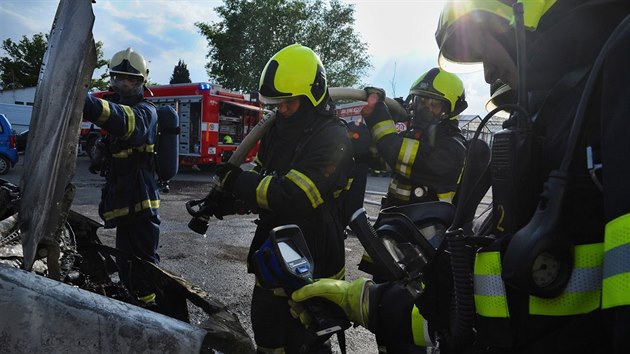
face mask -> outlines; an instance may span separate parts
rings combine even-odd
[[[434,115],[430,108],[425,106],[420,109],[414,112],[413,123],[413,127],[422,131],[423,140],[427,142],[431,146],[433,146],[435,141],[436,128],[440,120],[434,116]]]
[[[427,127],[428,125],[438,123],[439,119],[435,117],[433,113],[429,107],[425,106],[418,110],[414,111],[413,121],[413,125],[419,128]]]
[[[123,75],[122,79],[114,74],[111,79],[111,84],[114,91],[115,92],[122,97],[126,97],[135,96],[139,95],[143,93],[143,80],[133,79],[125,79]]]

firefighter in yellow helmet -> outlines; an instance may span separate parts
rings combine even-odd
[[[116,248],[123,252],[116,258],[121,281],[137,298],[140,305],[154,307],[156,298],[154,285],[140,273],[131,271],[133,258],[137,257],[155,264],[159,264],[160,258],[157,252],[159,240],[159,229],[160,219],[158,209],[160,201],[158,186],[155,179],[155,170],[153,150],[156,139],[158,117],[155,106],[144,99],[144,87],[149,72],[144,58],[132,49],[128,48],[114,54],[109,64],[112,94],[102,99],[88,94],[83,109],[84,117],[107,131],[107,135],[98,143],[101,150],[97,155],[104,157],[99,164],[91,166],[90,172],[96,173],[100,171],[106,180],[99,208],[99,213],[107,228],[116,228]]]
[[[499,79],[517,90],[519,108],[513,112],[503,131],[494,135],[491,174],[494,219],[488,233],[459,238],[456,232],[447,236],[448,255],[439,251],[423,271],[421,293],[415,296],[399,281],[376,286],[363,278],[350,282],[323,280],[292,293],[293,300],[300,301],[320,296],[338,304],[351,319],[395,343],[439,346],[442,353],[625,353],[630,347],[630,231],[630,172],[626,155],[630,145],[627,135],[630,130],[630,72],[627,68],[630,57],[630,7],[626,1],[470,0],[447,2],[436,35],[443,67],[456,68],[448,64],[483,63],[486,82],[491,83]]]
[[[248,258],[249,272],[257,273],[252,260],[253,255],[267,239],[273,227],[294,223],[301,228],[314,261],[314,277],[343,279],[345,273],[344,228],[347,220],[341,220],[342,197],[349,184],[349,175],[353,167],[351,144],[344,125],[333,113],[329,106],[329,96],[325,70],[317,54],[307,47],[295,43],[282,49],[270,58],[261,75],[259,89],[261,101],[274,107],[277,117],[268,132],[263,136],[253,170],[245,171],[228,163],[218,167],[217,175],[221,178],[224,191],[245,204],[249,210],[260,215]],[[253,291],[251,320],[258,351],[262,353],[317,353],[330,351],[326,336],[310,341],[312,334],[289,314],[288,298],[276,289],[267,288],[263,277],[256,273],[257,283]]]
[[[440,200],[451,202],[463,164],[465,154],[464,139],[458,127],[458,116],[467,106],[463,84],[457,76],[434,67],[423,74],[412,84],[407,101],[410,102],[411,124],[403,134],[396,134],[395,124],[382,101],[385,92],[368,88],[368,92],[375,92],[375,97],[363,108],[362,113],[371,131],[379,153],[392,169],[392,179],[389,186],[387,198],[383,202],[382,207]]]
[[[366,88],[368,95],[368,103],[361,112],[370,129],[379,154],[392,169],[392,176],[388,189],[387,196],[382,199],[381,209],[418,203],[441,201],[451,203],[463,167],[466,151],[465,140],[458,126],[458,115],[467,108],[463,83],[456,75],[444,71],[439,68],[432,68],[418,77],[411,86],[407,100],[411,117],[410,124],[405,132],[396,133],[395,124],[383,101],[385,95],[382,89]],[[378,268],[368,254],[364,253],[358,268],[372,275],[375,282],[380,283],[387,279],[382,270]],[[433,230],[425,229],[425,233],[432,236],[431,240],[437,248],[442,237]],[[385,341],[377,334],[377,340],[380,352],[388,352]]]

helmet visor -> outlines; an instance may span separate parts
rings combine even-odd
[[[295,100],[299,100],[299,97],[292,96],[286,97],[268,97],[263,95],[259,95],[260,100],[265,104],[270,105],[278,105],[283,103],[287,103]]]
[[[440,50],[438,61],[440,67],[446,71],[454,73],[469,73],[481,70],[482,66],[483,54],[485,31],[506,30],[505,26],[509,27],[509,22],[512,12],[511,6],[496,0],[469,0],[467,1],[451,1],[446,4],[441,15],[436,33],[436,40]]]
[[[462,62],[449,60],[441,51],[438,58],[438,63],[439,67],[445,71],[452,73],[459,74],[466,74],[471,73],[478,72],[483,70],[483,64],[481,60],[473,62]]]
[[[140,76],[125,74],[115,73],[111,73],[111,85],[115,92],[122,96],[129,96],[136,95],[142,93],[142,89],[144,81],[144,77]]]

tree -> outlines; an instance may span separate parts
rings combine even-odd
[[[33,87],[37,85],[39,74],[47,44],[48,36],[41,33],[32,36],[32,40],[25,36],[17,43],[10,39],[5,39],[2,43],[1,48],[5,51],[7,55],[0,58],[0,79],[5,89],[13,89],[18,88]],[[107,65],[108,61],[103,59],[102,44],[99,40],[96,44],[97,57],[96,70]],[[92,80],[92,86],[101,89],[107,88],[108,83],[104,78],[108,75],[105,73],[98,78]]]
[[[299,43],[313,49],[320,57],[326,69],[329,86],[356,86],[371,66],[366,50],[368,45],[361,41],[354,29],[354,8],[352,4],[345,5],[336,0],[331,0],[326,4],[321,0],[224,0],[224,5],[214,9],[222,20],[214,24],[199,23],[195,24],[207,39],[210,48],[206,57],[210,60],[205,67],[210,78],[214,81],[228,88],[246,91],[257,90],[260,75],[269,58],[282,48],[293,43]]]
[[[95,79],[93,75],[91,82],[91,88],[99,90],[105,90],[109,88],[110,83],[108,79],[107,79],[109,75],[107,71],[104,71],[99,77]],[[103,67],[107,67],[109,65],[109,61],[103,58],[103,52],[102,50],[103,42],[99,41],[95,43],[97,55],[97,60],[95,70]]]
[[[2,41],[2,48],[7,54],[7,56],[0,58],[0,78],[5,88],[12,89],[36,86],[42,62],[46,47],[47,37],[40,33],[33,35],[32,40],[25,36],[18,42],[13,42],[10,38]]]
[[[185,64],[183,60],[180,59],[178,63],[174,68],[174,69],[173,73],[169,82],[170,84],[185,83],[191,83],[190,74],[189,70],[187,69],[187,65]]]

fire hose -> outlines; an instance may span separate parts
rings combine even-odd
[[[248,153],[256,144],[268,130],[271,126],[276,117],[274,112],[269,112],[263,116],[263,117],[255,127],[251,130],[238,147],[227,162],[236,166],[240,166],[243,162]],[[365,101],[367,97],[365,90],[345,87],[329,87],[329,93],[332,99],[351,99]],[[398,102],[392,98],[386,97],[384,102],[393,113],[406,115],[407,113],[403,106]]]

